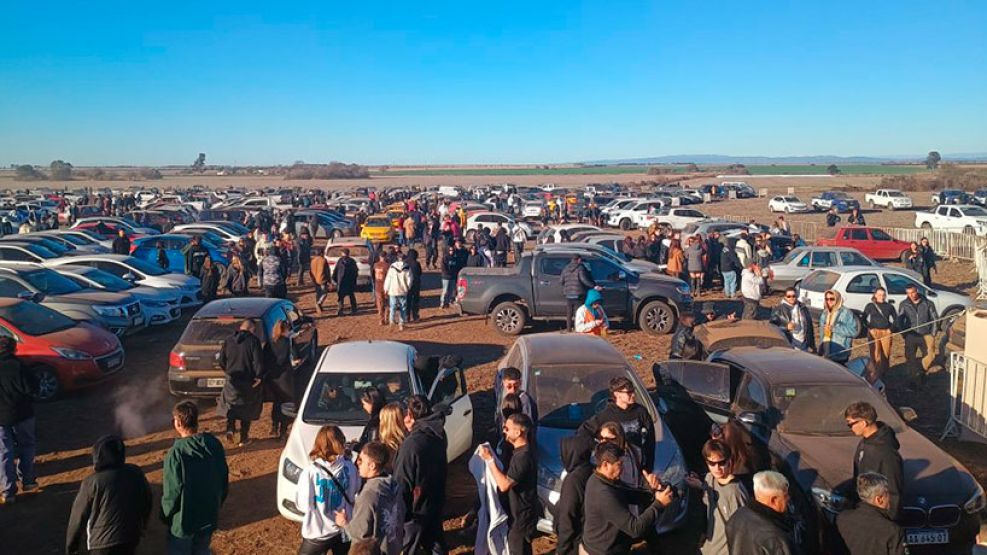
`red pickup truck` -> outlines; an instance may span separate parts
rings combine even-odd
[[[834,246],[855,248],[865,255],[875,260],[899,260],[902,254],[910,248],[910,243],[896,239],[880,228],[857,226],[843,226],[835,228],[835,233],[830,236],[817,238],[815,244],[821,246]]]

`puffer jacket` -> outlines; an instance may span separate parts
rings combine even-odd
[[[562,270],[561,277],[561,282],[564,296],[568,298],[584,298],[587,291],[596,285],[590,273],[582,263],[573,260]]]
[[[406,296],[410,290],[411,284],[411,274],[403,261],[399,260],[391,264],[384,281],[384,292],[389,296]]]
[[[262,287],[277,287],[285,283],[281,259],[277,256],[269,254],[261,260],[259,273]]]
[[[900,303],[898,318],[898,323],[899,329],[904,330],[911,328],[917,328],[913,330],[905,332],[904,335],[934,335],[937,331],[938,325],[936,321],[938,317],[935,306],[925,298],[920,298],[919,303],[914,303],[907,298]]]

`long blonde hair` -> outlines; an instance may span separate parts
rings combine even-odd
[[[395,455],[407,434],[404,424],[404,410],[400,403],[396,402],[391,402],[381,409],[379,416],[379,433],[380,441],[384,443]]]

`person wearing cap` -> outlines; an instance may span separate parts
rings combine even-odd
[[[704,302],[701,308],[701,313],[702,317],[696,323],[696,325],[702,325],[710,323],[717,320],[718,317],[713,302]],[[731,313],[725,316],[728,321],[733,321],[737,319],[735,313]]]

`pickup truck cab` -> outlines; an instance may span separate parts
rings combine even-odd
[[[873,193],[869,193],[865,195],[865,202],[873,209],[879,206],[893,211],[899,209],[905,209],[912,208],[913,204],[912,199],[899,190],[893,189],[879,189]]]
[[[602,288],[604,309],[610,322],[623,321],[638,325],[644,331],[654,334],[668,334],[674,330],[681,312],[691,309],[692,298],[689,286],[680,279],[653,273],[639,273],[600,254],[578,249],[558,248],[525,253],[513,268],[466,268],[461,271],[457,282],[459,309],[462,314],[485,315],[496,330],[506,335],[519,335],[530,320],[547,320],[562,321],[566,320],[567,304],[561,284],[561,273],[577,254],[583,257],[583,261],[597,285]]]
[[[607,226],[618,227],[622,230],[627,231],[635,228],[638,224],[640,217],[646,214],[653,209],[658,210],[670,204],[668,201],[659,199],[651,199],[649,200],[642,200],[632,203],[627,207],[623,209],[613,211],[608,214]]]
[[[915,228],[942,230],[980,236],[987,236],[987,210],[979,206],[962,204],[958,205],[941,204],[930,211],[916,211],[915,216]]]
[[[910,248],[910,243],[895,239],[882,229],[858,226],[843,226],[837,228],[833,237],[820,237],[815,241],[816,246],[847,247],[856,249],[868,257],[875,260],[900,260],[901,255]]]
[[[847,193],[839,191],[828,191],[820,194],[820,195],[811,199],[811,206],[818,211],[827,211],[835,207],[839,213],[850,212],[855,208],[859,209],[860,205],[858,201],[850,197]]]

